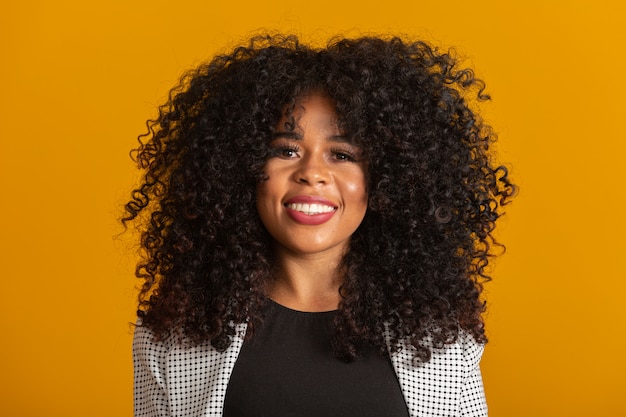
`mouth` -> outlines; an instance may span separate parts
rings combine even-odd
[[[291,198],[284,202],[284,206],[286,210],[287,215],[295,222],[303,225],[314,226],[320,225],[330,220],[338,210],[338,206],[332,202],[320,196],[312,196],[300,195]]]
[[[317,203],[288,203],[284,206],[291,210],[299,212],[309,216],[334,212],[337,208],[329,205]]]

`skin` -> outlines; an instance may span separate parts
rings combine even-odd
[[[264,169],[267,179],[260,183],[257,190],[257,207],[262,221],[274,240],[274,247],[279,267],[276,279],[269,291],[269,297],[287,307],[303,311],[328,311],[338,308],[341,276],[338,266],[349,245],[351,236],[361,223],[367,209],[366,164],[362,161],[359,148],[349,142],[337,126],[337,115],[330,99],[320,94],[313,94],[299,99],[292,115],[297,125],[291,130],[285,116],[280,120],[271,144],[275,154],[266,162]]]

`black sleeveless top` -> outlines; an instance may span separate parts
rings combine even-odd
[[[254,336],[245,342],[238,357],[227,388],[224,407],[224,417],[396,417],[408,417],[408,411],[396,376],[389,358],[381,356],[373,349],[364,349],[362,358],[350,363],[345,363],[331,354],[332,322],[335,312],[312,313],[295,311],[269,301],[263,325],[256,329]]]

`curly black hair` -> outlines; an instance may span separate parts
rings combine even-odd
[[[366,343],[383,353],[388,350],[382,334],[387,330],[391,336],[391,350],[398,349],[400,339],[408,339],[417,350],[419,361],[428,361],[432,350],[456,341],[461,331],[471,335],[479,342],[486,342],[482,317],[485,307],[481,294],[483,283],[490,279],[485,269],[498,246],[492,235],[495,223],[516,191],[505,167],[493,165],[490,147],[496,136],[476,112],[476,102],[490,98],[484,92],[484,83],[469,69],[458,68],[458,61],[451,52],[442,53],[425,42],[375,37],[331,40],[325,48],[302,45],[295,36],[264,35],[185,74],[155,119],[148,121],[148,130],[133,155],[144,175],[125,207],[124,223],[137,222],[142,233],[143,260],[137,266],[136,275],[144,281],[139,294],[139,320],[160,338],[179,330],[194,344],[209,340],[217,350],[228,348],[238,323],[248,323],[250,334],[260,322],[275,261],[270,238],[256,210],[256,189],[271,151],[269,146],[275,126],[285,111],[306,93],[323,92],[334,102],[342,131],[348,132],[367,160],[369,206],[364,220],[355,233],[341,266],[345,274],[340,291],[342,297],[335,320],[334,351],[345,360],[355,360]]]

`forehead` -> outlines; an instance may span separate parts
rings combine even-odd
[[[302,130],[308,127],[332,129],[338,131],[338,118],[335,105],[330,97],[321,93],[311,93],[297,97],[293,103],[283,107],[281,117],[276,127],[277,131],[287,130],[286,131]]]
[[[362,135],[355,135],[355,131],[360,129],[353,130],[345,123],[346,121],[338,111],[336,101],[330,94],[323,90],[315,90],[305,93],[299,94],[283,105],[279,121],[273,128],[275,133],[285,133],[289,132],[302,133],[303,125],[304,122],[309,123],[311,119],[319,121],[323,125],[331,126],[335,131],[331,139],[334,141],[345,142],[363,149],[367,144],[363,142]],[[272,139],[282,136],[274,134]]]

